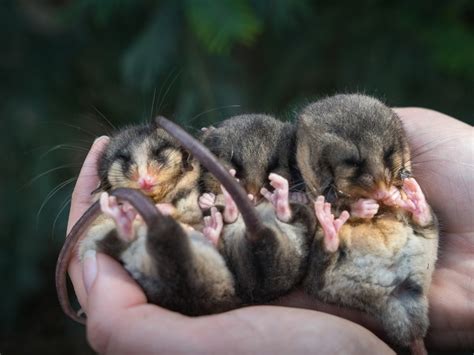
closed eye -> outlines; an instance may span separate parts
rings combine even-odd
[[[360,167],[363,163],[364,162],[355,157],[350,157],[345,159],[344,158],[343,163],[346,165],[352,167]]]
[[[278,162],[279,164],[278,157],[274,156],[275,157],[272,157],[269,163],[267,170],[267,175],[275,171],[278,167]]]
[[[160,148],[156,148],[153,152],[153,159],[157,161],[159,164],[163,164],[162,165],[167,163],[169,154],[170,153],[169,149],[166,148],[168,147],[158,147]]]
[[[384,161],[387,163],[393,155],[395,151],[395,148],[392,146],[390,147],[385,151],[384,156]]]
[[[244,170],[244,168],[242,162],[234,156],[231,159],[231,163],[234,168],[235,168],[236,172],[236,177],[237,177],[241,176]]]
[[[125,152],[122,152],[117,155],[117,157],[118,159],[123,161],[124,162],[129,162],[131,159],[131,157],[129,153]]]

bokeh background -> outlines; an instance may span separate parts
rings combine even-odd
[[[339,1],[275,0],[143,0],[1,0],[0,5],[0,143],[1,199],[0,276],[2,281],[0,304],[0,353],[90,353],[82,327],[65,318],[57,303],[54,286],[54,265],[64,238],[71,192],[84,156],[95,137],[112,132],[114,127],[149,119],[156,114],[163,114],[192,129],[244,112],[267,112],[285,120],[292,119],[300,106],[310,100],[340,92],[361,92],[377,96],[392,106],[422,106],[438,110],[472,124],[474,119],[474,2],[469,0],[433,1],[429,0],[409,1],[343,0]]]

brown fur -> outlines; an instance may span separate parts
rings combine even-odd
[[[284,123],[270,116],[261,114],[249,114],[231,117],[215,127],[208,129],[200,140],[219,160],[224,167],[236,170],[236,177],[247,192],[254,195],[259,201],[261,197],[260,191],[261,187],[271,188],[268,179],[268,175],[273,172],[289,180],[291,176],[289,163],[292,150],[292,139],[294,128],[290,123]],[[213,175],[204,170],[201,179],[202,192],[212,192],[217,195],[221,195],[220,183]],[[222,197],[218,197],[218,202],[223,203]]]
[[[268,177],[270,173],[277,173],[290,181],[291,175],[291,158],[293,146],[294,128],[291,124],[281,122],[270,116],[254,114],[231,117],[216,127],[208,129],[202,138],[203,143],[218,157],[224,167],[236,169],[236,177],[247,193],[251,193],[258,201],[256,209],[265,226],[264,230],[259,233],[259,238],[255,241],[250,240],[247,229],[242,218],[231,224],[225,225],[220,239],[219,250],[224,256],[237,281],[237,291],[245,303],[256,303],[267,302],[291,290],[301,279],[305,271],[309,246],[308,240],[314,235],[314,217],[306,206],[292,204],[293,219],[287,223],[280,222],[275,215],[274,207],[261,197],[260,191],[263,187],[272,190]],[[205,192],[212,192],[217,195],[216,204],[224,204],[220,188],[220,182],[212,175],[205,170],[201,181]]]
[[[163,130],[153,124],[144,128],[140,126],[128,128],[113,137],[99,163],[99,172],[102,189],[107,191],[121,187],[139,189],[138,177],[146,173],[155,178],[157,183],[153,188],[142,192],[158,203],[171,203],[175,209],[170,216],[164,217],[160,225],[149,232],[149,227],[142,220],[135,220],[134,227],[135,240],[126,242],[119,238],[112,219],[102,216],[95,221],[80,244],[79,251],[81,258],[87,250],[94,249],[108,254],[118,259],[143,288],[149,301],[189,315],[209,314],[235,308],[239,302],[235,292],[234,278],[227,268],[224,260],[215,248],[197,230],[183,229],[184,225],[200,226],[203,217],[198,205],[198,180],[200,173],[200,164],[181,148],[180,144]]]
[[[314,217],[306,206],[295,204],[291,205],[293,217],[287,224],[277,220],[273,206],[267,202],[263,202],[256,206],[257,212],[262,219],[265,228],[260,234],[260,238],[254,242],[250,242],[246,237],[246,227],[240,216],[235,223],[225,225],[219,243],[218,248],[226,260],[230,269],[236,277],[238,296],[247,304],[268,302],[290,291],[294,286],[300,282],[306,270],[308,253],[310,240],[314,234],[314,228],[315,224]]]
[[[339,232],[340,246],[335,253],[326,253],[323,243],[323,231],[318,228],[312,247],[308,273],[304,281],[306,291],[326,302],[352,307],[366,312],[379,319],[393,342],[405,346],[425,336],[429,324],[427,296],[437,256],[438,234],[436,217],[432,214],[431,222],[424,226],[417,225],[408,213],[397,208],[381,206],[377,215],[370,220],[350,219]],[[297,161],[309,193],[313,196],[323,195],[331,202],[336,215],[359,198],[371,198],[377,189],[403,185],[403,176],[410,171],[410,155],[406,137],[400,120],[393,111],[374,98],[361,95],[337,95],[312,104],[302,110],[298,120],[297,141]]]

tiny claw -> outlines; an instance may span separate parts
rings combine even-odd
[[[206,238],[211,241],[214,246],[218,245],[217,244],[223,228],[223,217],[221,213],[215,207],[211,207],[211,216],[205,217],[205,226],[203,230],[203,233]]]
[[[272,203],[272,198],[273,194],[267,189],[263,187],[262,187],[260,191],[261,195],[271,203]]]
[[[226,223],[234,223],[237,219],[239,215],[239,212],[237,206],[231,196],[223,186],[221,184],[221,189],[223,193],[224,197],[224,203],[225,205],[224,210],[224,214],[223,218]]]
[[[324,238],[323,240],[325,249],[329,252],[334,252],[338,250],[339,244],[339,239],[338,234],[343,224],[347,221],[350,216],[349,211],[343,211],[337,220],[331,212],[331,207],[330,203],[325,202],[324,196],[318,196],[314,204],[314,208],[316,216],[323,231]]]

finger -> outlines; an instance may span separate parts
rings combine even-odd
[[[216,207],[212,207],[211,210],[211,214],[212,228],[216,228],[217,223],[216,219],[216,215],[218,211]]]
[[[272,193],[265,188],[261,188],[260,192],[264,198],[268,200],[270,202],[272,202]]]
[[[275,187],[273,188],[279,189],[288,190],[288,180],[281,176],[277,174],[273,173],[272,172],[269,176],[271,186]]]
[[[112,208],[114,208],[118,206],[117,198],[114,196],[110,196],[109,199],[109,206]]]
[[[72,195],[71,206],[68,222],[67,232],[69,232],[73,225],[91,204],[92,203],[91,192],[96,189],[99,183],[99,178],[97,174],[97,163],[99,158],[109,142],[109,138],[106,136],[102,136],[95,140],[83,164]]]
[[[108,336],[104,332],[112,329],[115,325],[115,318],[131,307],[147,304],[147,300],[143,291],[119,263],[107,255],[98,253],[95,259],[96,274],[95,279],[89,280],[85,280],[88,284],[87,313],[87,333],[89,339],[95,348],[102,348],[101,342],[107,341]],[[88,266],[93,268],[92,259]],[[86,276],[86,269],[84,273]]]
[[[350,216],[349,212],[347,211],[343,211],[339,217],[339,218],[334,221],[334,224],[336,232],[338,233],[343,224],[347,221]]]
[[[208,216],[204,217],[204,223],[206,227],[209,227],[210,225],[210,218],[211,217]]]
[[[223,227],[223,217],[221,213],[217,211],[217,209],[216,208],[217,213],[216,211],[216,219],[215,217],[216,223],[216,228],[222,229]]]
[[[318,197],[314,204],[314,208],[316,216],[318,220],[321,224],[327,224],[327,216],[324,210],[324,197],[320,196],[321,197]]]
[[[71,206],[68,220],[67,233],[92,203],[91,192],[98,186],[99,182],[96,166],[99,158],[105,149],[109,141],[109,137],[103,136],[95,140],[88,154],[85,159],[73,192],[71,202]],[[81,306],[85,310],[87,296],[85,290],[82,278],[82,267],[75,251],[68,268],[68,272],[72,282],[76,295]]]
[[[201,197],[202,201],[206,202],[207,203],[212,203],[213,201],[213,197],[209,194],[205,193],[207,194],[202,195]]]
[[[324,197],[319,195],[314,203],[314,210],[317,215],[318,213],[319,212],[323,212],[324,202]]]
[[[324,212],[328,215],[332,214],[331,213],[331,204],[327,202],[325,202],[324,205]]]
[[[104,212],[109,210],[110,209],[109,202],[109,196],[107,192],[103,192],[100,196],[100,201],[101,211]]]

